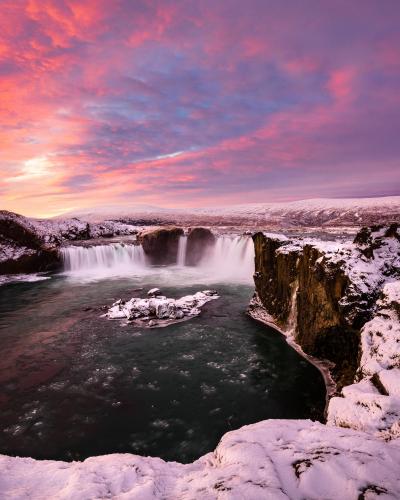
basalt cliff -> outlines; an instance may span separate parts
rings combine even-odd
[[[256,292],[248,311],[254,317],[277,327],[307,354],[325,363],[336,385],[330,396],[335,396],[330,400],[327,414],[328,424],[372,432],[388,439],[400,437],[400,401],[399,397],[400,375],[400,331],[399,327],[400,297],[400,236],[398,226],[394,224],[388,227],[377,226],[363,229],[359,232],[353,242],[331,242],[308,239],[290,240],[284,236],[258,232],[253,237],[255,248],[255,278]]]
[[[61,256],[58,249],[64,242],[88,240],[96,238],[108,238],[123,235],[133,235],[138,232],[133,226],[113,221],[105,221],[101,223],[91,223],[74,218],[61,220],[53,219],[33,219],[11,212],[0,210],[0,275],[23,273],[32,273],[53,270],[61,267]]]

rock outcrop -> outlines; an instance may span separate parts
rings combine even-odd
[[[61,260],[58,251],[54,248],[47,244],[31,223],[25,218],[16,214],[4,211],[0,213],[0,274],[24,273],[46,271],[57,268],[60,264]]]
[[[61,266],[61,258],[58,248],[66,241],[88,240],[94,238],[110,237],[117,235],[127,235],[136,234],[137,230],[131,226],[117,222],[107,221],[100,223],[89,223],[75,218],[69,219],[53,219],[49,220],[28,218],[11,212],[0,211],[0,274],[28,273],[53,270]]]
[[[139,233],[138,238],[142,245],[144,252],[152,264],[161,265],[173,264],[177,262],[177,258],[179,242],[180,237],[183,236],[184,232],[182,228],[174,227],[168,227],[170,228],[161,227],[163,228],[151,229]]]
[[[255,275],[256,293],[249,310],[252,315],[275,325],[298,344],[304,352],[316,358],[328,360],[331,373],[337,385],[338,396],[331,400],[328,409],[328,423],[373,432],[388,438],[400,437],[400,404],[398,390],[393,387],[400,382],[398,376],[400,365],[400,325],[398,313],[400,309],[400,237],[398,226],[394,224],[389,227],[364,228],[357,235],[354,241],[345,243],[310,240],[290,240],[283,236],[260,233],[254,234],[255,254]]]
[[[185,264],[189,266],[196,266],[201,260],[207,252],[215,243],[216,239],[214,235],[210,229],[201,227],[196,227],[189,230],[187,240],[186,255]]]
[[[360,360],[354,383],[344,388],[340,397],[335,397],[330,400],[328,411],[328,424],[356,429],[366,430],[386,439],[400,438],[400,281],[393,281],[384,286],[372,320],[366,323],[361,331]]]

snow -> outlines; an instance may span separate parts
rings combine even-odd
[[[11,212],[4,211],[0,211],[0,220],[10,221],[14,222],[36,236],[44,244],[59,246],[63,241],[116,236],[114,235],[129,235],[136,234],[137,230],[131,225],[119,222],[109,221],[103,221],[100,223],[90,223],[84,220],[80,220],[76,218],[62,219],[37,219],[25,217]],[[12,246],[12,242],[7,242]]]
[[[216,291],[210,290],[205,290],[192,295],[188,295],[178,299],[174,299],[159,295],[146,299],[135,297],[126,302],[124,302],[120,299],[113,304],[106,314],[109,319],[119,319],[138,320],[149,321],[148,326],[164,326],[164,323],[160,323],[153,320],[179,320],[196,316],[200,314],[202,306],[211,300],[219,298]],[[161,291],[157,288],[149,290],[148,294],[153,295]]]
[[[0,262],[11,260],[17,260],[24,256],[35,255],[35,250],[22,246],[16,246],[12,244],[4,244],[0,243]]]
[[[231,225],[233,220],[236,224],[245,223],[261,223],[268,226],[291,227],[296,225],[305,226],[358,226],[393,221],[400,215],[400,196],[354,199],[313,199],[276,203],[256,203],[215,207],[189,208],[182,209],[153,207],[137,205],[118,207],[97,208],[82,212],[75,212],[75,216],[89,221],[116,220],[141,220],[178,221],[182,224],[190,225],[194,222],[209,223],[220,225],[224,225],[224,221]]]
[[[395,443],[386,443],[370,436],[348,429],[330,428],[316,422],[289,420],[266,420],[225,434],[214,452],[208,454],[191,464],[168,463],[158,458],[142,457],[129,454],[118,454],[90,458],[82,462],[37,461],[29,458],[0,457],[0,488],[3,498],[29,498],[33,500],[48,498],[79,500],[103,498],[148,500],[152,499],[179,500],[200,498],[205,500],[242,499],[250,500],[271,499],[340,499],[374,498],[380,492],[382,499],[399,499],[400,491],[400,446]]]
[[[394,281],[383,285],[381,299],[377,300],[375,315],[361,330],[361,355],[359,372],[357,376],[359,382],[346,387],[342,391],[342,397],[331,398],[328,409],[328,425],[338,425],[366,431],[387,439],[400,438],[400,324],[399,320],[400,302],[400,281]]]

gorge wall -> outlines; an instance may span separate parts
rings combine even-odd
[[[281,330],[293,332],[297,342],[307,354],[320,358],[325,358],[336,363],[332,373],[339,387],[351,381],[354,376],[357,366],[358,339],[359,335],[357,325],[368,314],[368,310],[354,310],[352,315],[346,314],[341,301],[345,295],[349,280],[340,264],[333,265],[324,261],[324,251],[310,244],[300,245],[294,244],[282,236],[269,236],[262,233],[258,233],[253,236],[255,247],[255,283],[258,297],[266,311]]]
[[[400,237],[398,226],[394,224],[388,227],[379,226],[361,229],[353,242],[341,243],[307,239],[290,240],[284,236],[257,232],[253,237],[255,248],[255,279],[256,292],[248,311],[252,316],[274,325],[299,345],[306,354],[329,362],[330,372],[336,384],[336,397],[331,400],[328,410],[328,420],[337,425],[365,430],[373,428],[374,432],[397,436],[399,432],[400,401],[398,391],[394,389],[393,378],[400,384],[400,363],[398,307],[400,294],[394,292],[399,288],[400,266]],[[391,325],[383,325],[382,318],[391,317]],[[362,418],[358,417],[360,408],[367,412]],[[389,375],[379,373],[383,370],[392,370]],[[380,379],[390,380],[387,388]],[[366,358],[369,362],[370,370],[365,369]],[[347,397],[346,404],[336,401]],[[383,345],[391,347],[383,347],[384,354],[379,353]],[[389,286],[391,300],[387,299]],[[360,391],[367,397],[360,398]],[[371,417],[377,425],[371,425]],[[376,402],[383,397],[385,402]],[[360,384],[353,390],[354,383]]]

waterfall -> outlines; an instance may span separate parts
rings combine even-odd
[[[217,238],[215,244],[207,249],[198,265],[194,267],[185,266],[187,242],[187,236],[180,236],[176,263],[180,269],[174,266],[159,267],[149,265],[141,245],[137,245],[117,243],[85,247],[81,246],[69,246],[61,249],[65,273],[79,279],[99,279],[117,276],[127,277],[139,275],[144,276],[157,274],[157,281],[162,280],[162,276],[169,282],[176,280],[180,282],[193,279],[200,279],[211,283],[222,282],[242,282],[251,283],[254,271],[254,249],[252,239],[246,236],[221,236]]]
[[[254,247],[252,239],[246,236],[219,236],[214,246],[210,248],[200,263],[200,267],[206,271],[212,272],[216,279],[220,280],[252,282],[254,270]]]
[[[146,266],[146,258],[142,247],[138,245],[115,243],[106,245],[98,245],[90,247],[74,246],[65,247],[61,249],[65,271],[70,272],[94,272],[100,275],[104,272],[107,274],[113,273],[117,274],[142,269]]]
[[[185,266],[186,255],[187,241],[187,236],[180,236],[178,247],[177,261],[177,265],[180,266]]]

